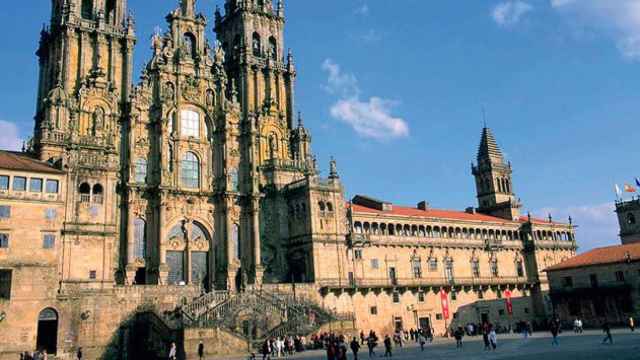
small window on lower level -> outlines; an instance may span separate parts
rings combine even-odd
[[[357,260],[359,260],[363,258],[363,253],[362,249],[355,249],[354,252],[354,258]]]
[[[484,297],[484,292],[481,290],[480,289],[477,293],[478,300],[479,299],[483,299]]]
[[[10,270],[0,270],[0,300],[10,300],[11,295],[12,275],[12,271]]]
[[[423,302],[425,301],[425,297],[424,292],[420,291],[422,292],[418,292],[418,302]]]
[[[10,180],[9,176],[3,175],[1,176],[0,177],[0,190],[8,190],[9,188],[9,180]]]
[[[376,306],[372,306],[371,308],[370,306],[370,314],[373,315],[377,315],[378,311],[377,307]]]
[[[26,191],[26,184],[27,180],[26,177],[14,176],[13,181],[13,190],[16,191]]]
[[[58,180],[47,180],[46,183],[46,193],[53,194],[54,194],[58,193],[59,189],[59,184]]]
[[[56,236],[52,234],[45,234],[43,240],[43,248],[46,249],[53,249],[55,246],[55,242]]]
[[[89,277],[91,280],[95,280],[97,277],[97,271],[93,270],[92,269],[89,273]]]
[[[443,318],[443,317],[442,313],[438,313],[437,315],[436,313],[436,320],[442,320]]]
[[[0,205],[0,219],[7,219],[11,217],[11,207],[7,205]]]
[[[0,233],[0,248],[9,248],[9,235],[5,233]]]
[[[400,301],[400,294],[397,292],[393,292],[393,302],[395,303],[399,303]]]

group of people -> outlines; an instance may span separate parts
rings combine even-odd
[[[20,360],[47,360],[48,356],[47,352],[43,350],[38,350],[40,351],[28,352],[24,352],[20,354]]]
[[[301,336],[285,336],[283,337],[278,337],[265,340],[262,346],[261,353],[263,359],[280,358],[290,356],[298,352],[304,351],[306,346],[306,339]]]

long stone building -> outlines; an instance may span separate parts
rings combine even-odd
[[[576,254],[574,225],[523,216],[514,189],[511,164],[506,162],[489,128],[483,129],[476,165],[472,168],[479,206],[461,211],[437,210],[424,201],[411,208],[360,195],[347,202],[335,160],[330,163],[328,179],[320,178],[311,148],[311,137],[295,107],[296,68],[292,51],[285,51],[283,3],[258,0],[229,0],[214,14],[215,46],[210,46],[208,18],[196,11],[195,0],[181,0],[177,9],[166,16],[168,30],[151,38],[152,55],[134,86],[133,57],[136,41],[134,20],[128,13],[126,0],[53,0],[50,25],[42,31],[38,53],[40,63],[34,135],[24,153],[0,152],[0,332],[0,358],[14,358],[17,352],[41,348],[61,356],[72,354],[80,345],[94,357],[125,358],[123,354],[141,347],[161,351],[175,329],[211,329],[184,335],[184,343],[206,335],[228,344],[286,332],[302,332],[300,318],[293,324],[291,312],[326,322],[349,319],[353,329],[383,332],[429,326],[441,335],[452,323],[488,321],[508,323],[516,317],[538,320],[547,316],[547,278],[541,270]],[[242,293],[252,293],[251,303],[266,303],[279,320],[266,319],[262,311],[242,312]],[[519,305],[505,313],[505,297]],[[230,325],[231,318],[245,320]]]

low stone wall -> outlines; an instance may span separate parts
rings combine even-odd
[[[220,328],[206,329],[199,329],[186,329],[184,332],[184,348],[187,359],[198,359],[197,349],[201,340],[205,350],[205,357],[220,356],[234,356],[245,355],[249,353],[249,343],[244,339]]]

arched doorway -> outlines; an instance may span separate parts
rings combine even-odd
[[[56,354],[57,352],[58,313],[53,309],[47,308],[40,312],[38,319],[37,336],[37,349],[44,350],[49,354]]]

